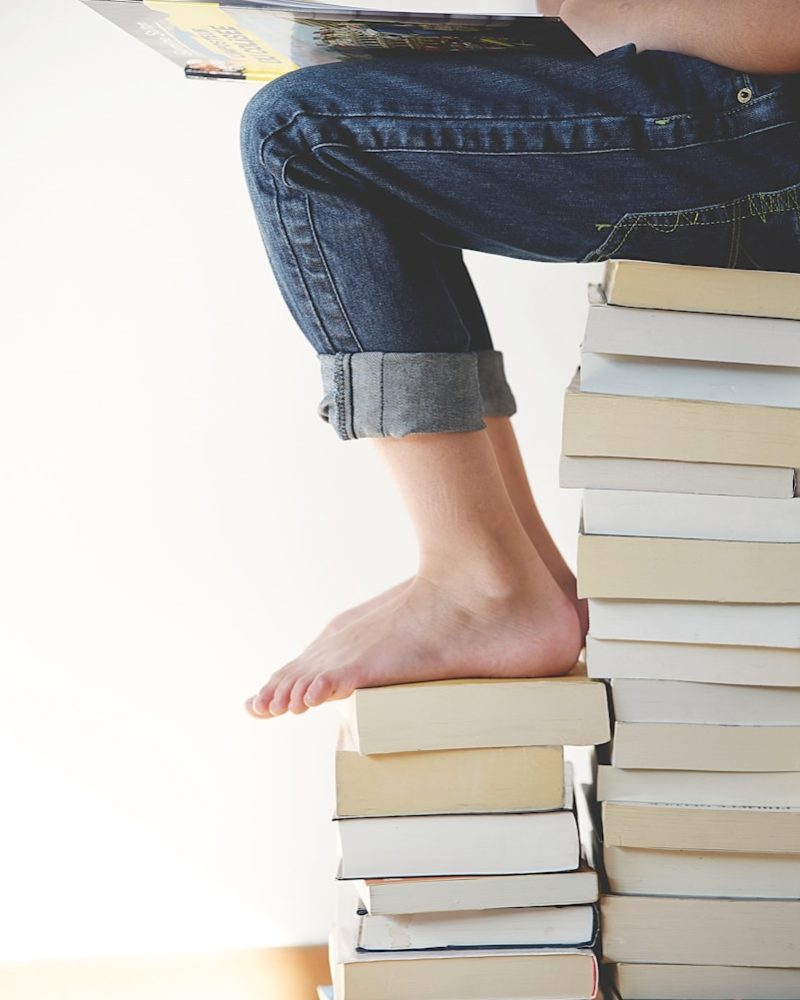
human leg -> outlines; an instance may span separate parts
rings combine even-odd
[[[767,157],[757,134],[790,126],[777,95],[757,94],[752,112],[734,107],[736,74],[719,69],[665,82],[642,75],[619,53],[598,65],[594,89],[574,95],[565,68],[546,63],[525,89],[519,61],[451,65],[433,101],[429,88],[420,93],[412,74],[395,88],[390,81],[407,72],[401,63],[386,71],[390,84],[374,104],[375,87],[354,87],[342,112],[343,89],[331,95],[336,76],[316,78],[328,86],[303,90],[298,80],[269,109],[266,121],[254,113],[244,134],[255,136],[259,155],[250,159],[250,182],[266,243],[291,309],[320,354],[326,396],[320,411],[342,438],[428,435],[445,438],[483,430],[476,350],[444,275],[438,246],[462,246],[531,259],[592,261],[631,247],[645,259],[669,259],[670,252],[684,262],[751,266],[753,243],[742,249],[741,230],[785,218],[792,207],[789,177],[796,161],[778,145]],[[376,670],[358,673],[358,683],[387,683],[386,663],[371,654]],[[485,81],[494,75],[514,90],[497,104]],[[294,660],[267,689],[285,691]],[[345,646],[327,647],[327,662],[346,659]],[[663,240],[692,226],[692,242]],[[699,109],[696,118],[686,112],[672,91]],[[705,216],[692,209],[702,194],[709,202]],[[652,232],[657,250],[642,245],[640,234]],[[753,177],[761,188],[785,186],[783,191],[754,192]],[[480,97],[475,75],[486,70]],[[441,468],[456,472],[459,463],[441,462]],[[629,171],[623,189],[617,182],[623,168]],[[658,226],[659,214],[670,214],[669,225]],[[639,89],[631,96],[631,76]],[[440,649],[439,662],[451,662]]]

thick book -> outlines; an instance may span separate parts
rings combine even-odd
[[[673,538],[592,535],[581,533],[578,540],[578,592],[581,597],[665,600],[716,601],[737,603],[800,604],[800,543],[752,542]]]
[[[796,488],[796,474],[794,469],[649,459],[592,457],[574,457],[562,455],[559,468],[559,480],[561,488],[578,489],[650,491],[669,493],[687,493],[784,499],[794,497]]]
[[[709,806],[772,807],[788,807],[800,809],[800,772],[721,772],[624,769],[608,765],[600,765],[597,770],[597,798],[601,801]]]
[[[796,605],[735,604],[684,601],[658,602],[654,601],[589,599],[589,614],[592,635],[597,639],[608,639],[651,642],[739,646],[758,646],[800,650],[800,608]]]
[[[646,849],[605,845],[603,851],[605,874],[609,890],[615,894],[780,899],[800,899],[800,857],[796,856],[759,853],[740,854],[736,853]]]
[[[750,405],[783,407],[797,409],[800,405],[800,368],[720,364],[656,358],[647,358],[595,353],[584,350],[581,356],[581,388],[583,392],[669,399],[701,400]]]
[[[576,870],[579,864],[579,843],[576,819],[572,811],[562,810],[553,812],[432,816],[378,817],[336,820],[340,860],[339,878],[360,879],[417,876],[526,874]]]
[[[786,969],[715,966],[620,963],[612,967],[613,981],[620,995],[628,1000],[729,1000],[735,996],[739,1000],[796,1000],[800,995],[800,967]]]
[[[525,52],[591,57],[592,53],[558,17],[544,17],[519,0],[508,0],[503,9],[492,10],[488,4],[466,0],[461,5],[450,0],[429,4],[427,11],[412,3],[410,10],[386,5],[378,9],[367,0],[365,7],[303,0],[230,0],[222,4],[205,0],[82,0],[86,5],[183,69],[186,78],[267,82],[301,67],[344,60],[437,54],[441,58],[464,52]]]
[[[357,951],[357,924],[348,916],[339,918],[331,936],[330,960],[336,1000],[485,1000],[490,997],[494,1000],[591,1000],[597,992],[598,973],[596,956],[590,949],[444,950],[438,952],[416,951],[389,953]]]
[[[617,679],[612,682],[612,700],[616,722],[634,723],[680,723],[733,726],[787,726],[800,728],[800,688],[785,688],[739,685],[712,684],[697,682],[633,679]]]
[[[758,771],[800,771],[800,726],[711,725],[660,723],[634,723],[616,722],[615,727],[611,763],[616,767],[640,769],[697,770],[735,772]]]
[[[778,499],[662,493],[642,491],[585,490],[583,498],[583,530],[588,535],[600,535],[764,542],[781,542],[800,543],[800,498]]]
[[[631,260],[613,260],[607,262],[602,285],[606,301],[612,305],[702,313],[779,318],[800,320],[800,274],[796,273],[681,265]]]
[[[800,810],[785,808],[744,808],[664,805],[603,802],[602,807],[604,842],[608,846],[670,851],[701,851],[743,854],[756,853],[800,856]]]
[[[604,961],[611,962],[722,965],[755,967],[797,968],[800,961],[800,939],[796,930],[800,924],[800,900],[758,900],[679,898],[607,895],[600,898]]]
[[[563,421],[562,452],[568,456],[595,456],[794,468],[800,467],[800,410],[785,407],[746,405],[733,403],[644,397],[581,392],[580,378],[576,376],[565,394]]]
[[[610,731],[605,687],[585,677],[585,667],[580,663],[573,672],[561,677],[522,679],[468,679],[426,682],[358,689],[347,699],[338,703],[345,715],[357,749],[361,754],[380,754],[430,750],[514,746],[594,745],[608,742]]]
[[[339,882],[339,891],[358,911],[358,927],[357,948],[361,951],[398,951],[478,948],[579,947],[593,945],[597,930],[596,911],[593,905],[553,907],[526,907],[448,912],[416,912],[393,915],[370,914],[358,907],[357,897],[349,884]]]
[[[584,865],[577,871],[524,875],[476,876],[357,880],[356,884],[363,906],[370,914],[381,915],[436,912],[441,913],[468,910],[488,910],[518,907],[559,907],[594,903],[598,897],[598,879],[596,871]]]
[[[336,812],[338,817],[355,817],[453,813],[474,813],[553,810],[563,808],[565,793],[563,747],[531,746],[427,751],[366,756],[356,750],[347,727],[343,725],[335,758],[336,790]]]
[[[795,320],[641,308],[634,309],[607,304],[602,286],[590,284],[588,289],[589,307],[582,349],[587,352],[655,358],[747,365],[759,365],[800,368],[800,340]]]

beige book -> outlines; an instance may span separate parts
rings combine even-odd
[[[800,275],[794,273],[706,267],[628,260],[613,260],[606,264],[603,286],[606,301],[611,305],[692,312],[792,319],[800,319]]]
[[[800,959],[800,900],[701,899],[697,898],[606,895],[601,897],[604,960],[608,962],[685,964],[690,965],[722,965],[756,967],[796,968]]]
[[[604,841],[608,846],[659,850],[756,853],[800,856],[800,809],[729,808],[638,804],[605,802],[602,806]]]
[[[471,813],[556,810],[564,805],[564,771],[563,748],[530,746],[393,753],[370,756],[358,754],[344,726],[336,753],[336,811],[338,817],[358,817],[448,813]]]
[[[800,726],[751,726],[666,723],[619,723],[615,724],[612,763],[614,767],[639,769],[737,772],[760,771],[800,771]]]
[[[800,855],[673,850],[660,850],[613,846],[607,843],[602,850],[609,890],[616,894],[714,897],[800,899]]]
[[[800,543],[745,542],[672,538],[630,537],[580,534],[578,541],[578,592],[581,597],[651,600],[679,600],[778,604],[800,602]]]
[[[578,664],[572,673],[561,677],[522,679],[467,679],[427,682],[358,689],[348,699],[337,703],[345,714],[357,750],[363,754],[379,754],[448,749],[519,746],[597,745],[607,742],[610,735],[608,708],[605,686],[586,677],[584,665]]]
[[[600,765],[597,770],[597,798],[601,801],[637,803],[743,807],[787,807],[800,809],[800,772],[718,772],[675,770],[636,770]]]
[[[625,1000],[729,1000],[734,997],[744,1000],[796,1000],[800,995],[800,967],[783,969],[712,966],[633,964],[621,963],[613,967],[612,974],[616,988]]]
[[[580,392],[580,380],[577,375],[565,394],[562,451],[567,457],[594,456],[800,468],[800,410],[773,406],[588,393]]]

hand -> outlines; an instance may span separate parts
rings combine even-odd
[[[638,42],[637,17],[642,11],[645,4],[640,0],[578,0],[564,0],[559,5],[558,15],[596,56],[630,42]],[[539,0],[540,11],[544,3],[549,4],[549,0]]]

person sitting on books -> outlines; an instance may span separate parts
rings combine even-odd
[[[618,257],[717,267],[800,271],[800,2],[796,0],[627,0],[542,0],[541,12],[560,15],[597,58],[519,52],[397,57],[313,66],[288,73],[260,89],[247,104],[241,122],[241,146],[247,184],[270,262],[293,316],[318,355],[325,394],[318,411],[341,439],[374,438],[413,519],[420,551],[417,575],[334,619],[298,657],[276,672],[246,706],[258,718],[299,712],[362,687],[465,676],[518,677],[562,674],[574,667],[587,629],[587,610],[569,570],[537,512],[510,418],[517,407],[461,253],[465,249],[537,261],[592,262]]]

